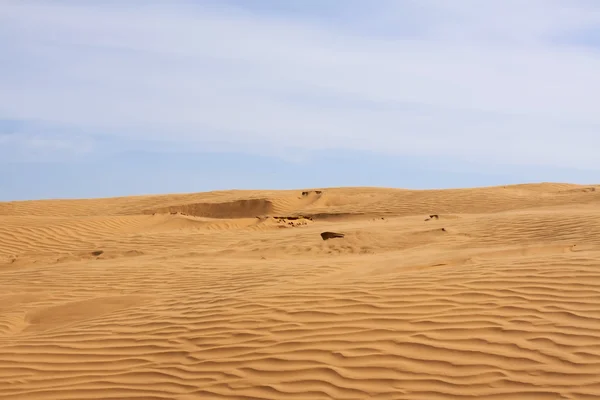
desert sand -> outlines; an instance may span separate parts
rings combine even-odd
[[[284,191],[233,191],[101,199],[29,201],[0,203],[0,398],[5,400],[128,399],[407,399],[411,400],[466,399],[600,399],[600,187],[545,183],[455,190],[413,190],[366,188],[331,188]],[[324,230],[345,234],[344,238],[321,239]]]

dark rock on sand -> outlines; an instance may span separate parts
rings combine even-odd
[[[329,232],[322,232],[321,235],[322,239],[325,240],[336,238],[344,238],[345,235],[341,233]]]

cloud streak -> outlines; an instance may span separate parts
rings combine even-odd
[[[600,7],[591,2],[530,1],[383,1],[375,3],[342,0],[313,3],[288,2],[290,9],[282,9],[281,3],[263,1],[260,8],[251,8],[244,2],[175,2],[150,5],[146,2],[113,3],[29,1],[9,1],[0,11],[0,44],[3,50],[0,80],[0,117],[78,131],[71,143],[81,143],[84,134],[89,151],[96,136],[142,142],[153,141],[200,150],[228,144],[252,153],[269,152],[279,148],[304,150],[364,150],[399,156],[454,157],[489,165],[552,165],[600,170],[600,163],[594,149],[600,148],[598,102],[600,58],[596,48],[586,47],[584,39],[600,27]],[[60,141],[69,140],[69,133],[61,133]]]

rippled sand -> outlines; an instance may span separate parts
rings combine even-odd
[[[132,399],[397,399],[418,400],[455,399],[600,399],[600,187],[559,184],[539,184],[458,190],[420,191],[365,188],[333,188],[316,191],[235,191],[159,196],[0,203],[0,399]],[[324,231],[345,233],[345,238],[323,241],[319,234]]]

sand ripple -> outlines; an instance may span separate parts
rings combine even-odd
[[[379,189],[331,189],[318,196],[287,192],[220,192],[205,194],[74,201],[0,203],[0,399],[399,399],[422,400],[451,399],[600,399],[600,192],[576,186],[545,184],[453,191],[399,191]],[[315,220],[313,224],[286,229],[249,218],[245,213],[256,202],[237,202],[240,198],[265,199],[276,212],[349,215],[345,218]],[[219,220],[196,215],[148,214],[149,210],[212,202],[228,205],[202,208],[218,214]],[[323,242],[318,233],[330,229],[347,233],[346,238]],[[221,214],[234,204],[242,204],[245,210],[225,219]],[[423,221],[431,213],[439,213],[439,220]]]

